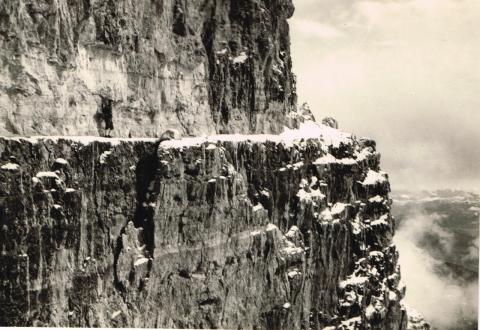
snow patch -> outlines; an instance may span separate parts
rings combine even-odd
[[[248,58],[247,54],[245,52],[241,52],[238,56],[232,59],[232,62],[235,64],[241,64],[245,63]]]
[[[1,167],[2,170],[10,170],[14,171],[19,169],[21,167],[17,164],[12,163],[8,163],[2,166]]]
[[[363,185],[375,185],[379,183],[382,183],[388,180],[386,178],[384,173],[382,172],[377,172],[373,170],[369,169],[369,170],[366,177],[363,182],[359,182]]]
[[[108,150],[110,151],[106,151],[101,154],[99,159],[100,163],[101,164],[105,164],[107,159],[110,154],[111,156],[112,150]]]
[[[159,139],[155,138],[110,138],[94,136],[44,136],[22,137],[4,137],[0,137],[3,139],[20,142],[25,141],[34,144],[45,141],[51,141],[57,144],[59,140],[69,141],[86,146],[91,144],[95,142],[104,143],[108,144],[112,146],[118,145],[122,143],[128,143],[145,142],[154,143]]]
[[[142,257],[138,259],[134,262],[134,266],[136,267],[146,263],[150,260],[149,259],[144,257]]]
[[[369,202],[372,203],[382,203],[384,200],[384,198],[378,195],[375,196],[370,198],[369,197]]]
[[[36,175],[37,178],[43,178],[45,177],[59,179],[58,175],[54,172],[48,171],[41,171],[43,172],[38,172]]]
[[[297,276],[301,275],[301,272],[296,269],[293,270],[288,272],[287,275],[289,278],[293,278]]]
[[[342,202],[337,202],[331,209],[331,214],[334,215],[340,214],[344,212],[347,205],[349,205],[350,204],[340,203]]]
[[[283,250],[286,254],[293,255],[299,254],[304,252],[304,249],[300,247],[295,246],[295,244],[287,240],[284,242],[286,243],[286,247]]]
[[[365,276],[358,276],[360,277],[355,276],[351,276],[345,280],[341,282],[340,281],[339,287],[343,289],[344,288],[350,285],[354,286],[361,285],[368,281],[369,278]]]
[[[267,142],[282,143],[287,146],[291,146],[302,139],[322,139],[326,145],[331,145],[338,148],[341,143],[346,144],[352,144],[353,140],[352,135],[340,131],[316,122],[309,121],[300,124],[299,129],[294,129],[284,128],[284,132],[278,135],[270,134],[252,134],[248,135],[240,134],[224,134],[208,136],[194,137],[188,137],[176,140],[170,140],[164,141],[159,145],[165,149],[177,149],[193,147],[197,147],[205,143],[210,143],[215,144],[219,142],[244,142],[263,143]]]
[[[57,158],[55,161],[55,163],[63,165],[67,165],[68,163],[68,161],[62,158]]]
[[[299,231],[299,228],[298,227],[294,225],[294,227],[293,225],[285,235],[286,237],[292,239],[290,238],[294,238]]]
[[[278,227],[276,225],[269,223],[268,225],[267,223],[266,230],[267,231],[271,231],[278,230]]]
[[[387,225],[388,227],[388,214],[383,214],[379,219],[372,221],[370,225],[372,226]]]

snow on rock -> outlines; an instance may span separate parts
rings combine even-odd
[[[146,263],[150,260],[149,259],[144,257],[142,257],[138,259],[134,262],[134,266],[136,267]]]
[[[390,290],[389,293],[389,300],[392,301],[397,301],[398,297],[396,293],[394,291]]]
[[[371,257],[380,259],[384,257],[384,256],[383,252],[379,251],[370,251],[369,253],[369,257],[370,255]]]
[[[285,131],[280,135],[283,140],[287,143],[292,143],[299,140],[313,138],[313,139],[320,138],[328,145],[331,145],[335,147],[339,147],[341,143],[346,144],[352,144],[352,135],[327,126],[322,124],[311,121],[304,122],[306,123],[301,123],[299,129],[291,129],[285,128]]]
[[[267,231],[272,231],[279,230],[277,226],[271,223],[269,223],[268,225],[267,223],[266,230]]]
[[[367,319],[371,319],[375,312],[376,311],[374,306],[370,304],[366,309],[365,316],[366,314]]]
[[[300,200],[301,201],[306,203],[311,202],[315,200],[321,200],[325,198],[326,196],[318,189],[308,189],[311,191],[303,190],[305,189],[300,189],[296,195]]]
[[[379,183],[383,183],[387,181],[387,179],[384,173],[382,172],[377,172],[373,170],[369,169],[368,173],[363,182],[359,182],[363,185],[375,185]]]
[[[245,142],[249,141],[253,143],[264,143],[268,141],[276,143],[282,143],[287,146],[292,146],[301,140],[312,139],[322,139],[324,143],[338,148],[342,143],[348,145],[354,144],[352,135],[312,121],[309,121],[301,124],[298,129],[290,129],[285,127],[283,133],[277,135],[269,134],[251,134],[247,135],[241,134],[224,134],[207,136],[193,137],[188,137],[176,140],[170,140],[164,141],[159,145],[165,149],[177,149],[194,147],[198,147],[203,144],[210,143],[215,144],[218,142]]]
[[[235,64],[241,64],[245,63],[248,58],[247,54],[245,52],[241,52],[239,55],[232,59],[232,62]]]
[[[59,179],[57,173],[49,171],[40,171],[42,172],[38,172],[36,175],[37,178],[46,178],[44,177]]]
[[[270,192],[267,190],[262,190],[261,189],[260,194],[268,198],[269,196],[270,198]]]
[[[14,171],[19,169],[21,167],[17,164],[12,163],[8,163],[6,164],[1,166],[2,171],[3,170],[7,170]]]
[[[262,231],[260,230],[254,230],[256,231],[252,231],[250,234],[250,236],[256,236],[262,234]]]
[[[32,144],[36,144],[42,141],[51,141],[57,143],[61,140],[67,141],[71,141],[78,144],[83,146],[87,146],[91,144],[96,142],[110,144],[111,146],[115,146],[124,143],[134,143],[141,142],[154,143],[159,139],[155,138],[111,138],[95,136],[34,136],[30,137],[2,137],[2,139],[21,142],[22,141],[28,142]]]
[[[259,203],[255,205],[252,210],[255,212],[259,211],[264,209],[263,205]]]
[[[284,252],[289,255],[294,255],[304,253],[304,249],[300,247],[297,247],[295,244],[288,240],[284,240],[286,245],[283,249],[283,253]]]
[[[344,281],[340,282],[339,287],[343,289],[350,285],[354,286],[361,285],[365,284],[368,280],[369,278],[366,276],[350,276]]]
[[[290,238],[288,239],[292,239],[295,238],[298,232],[299,232],[299,228],[298,227],[294,225],[294,227],[293,225],[285,235],[285,237]]]
[[[68,161],[62,158],[57,158],[55,161],[55,163],[63,165],[67,165],[68,163]]]
[[[347,320],[341,322],[343,329],[347,330],[355,330],[359,328],[358,326],[361,325],[361,318],[359,315],[358,317],[354,317]]]
[[[313,164],[318,165],[323,165],[327,164],[336,163],[337,161],[337,160],[334,156],[329,153],[327,153],[327,154],[321,157],[316,159],[313,163]]]
[[[112,150],[107,150],[109,151],[106,151],[101,154],[99,159],[100,163],[101,164],[105,164],[107,159],[110,154],[111,156]]]
[[[294,269],[294,270],[288,272],[287,275],[289,278],[293,278],[297,276],[301,275],[301,273],[298,269]]]
[[[320,213],[320,219],[325,221],[329,221],[333,220],[333,217],[331,212],[328,208],[324,210]]]
[[[370,198],[369,197],[369,202],[372,203],[382,203],[384,200],[384,198],[378,195],[375,196]]]
[[[345,211],[346,207],[350,204],[340,203],[342,202],[338,202],[334,204],[334,205],[331,209],[331,214],[334,215],[342,214]]]
[[[119,310],[117,312],[116,310],[113,314],[112,312],[111,319],[114,319],[118,317],[122,312]]]
[[[388,220],[389,215],[388,214],[384,214],[379,218],[373,221],[372,221],[370,225],[372,226],[387,225],[387,226],[389,225]]]

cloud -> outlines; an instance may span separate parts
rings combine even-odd
[[[445,249],[452,249],[453,240],[451,235],[437,225],[442,216],[436,215],[429,216],[421,212],[417,212],[405,219],[394,238],[400,254],[400,262],[402,274],[402,280],[407,284],[407,290],[405,302],[419,312],[428,322],[441,329],[458,328],[460,324],[464,324],[463,318],[471,320],[476,318],[478,302],[477,296],[478,290],[478,281],[463,285],[458,284],[452,273],[442,277],[435,271],[443,265],[425,250],[419,247],[424,236],[433,234],[439,235],[441,242]]]
[[[383,156],[383,168],[391,174],[393,188],[436,188],[447,187],[472,188],[480,186],[480,179],[476,166],[480,161],[480,149],[475,147],[475,141],[480,141],[480,99],[477,91],[480,84],[480,43],[480,31],[476,27],[480,14],[480,0],[417,0],[393,1],[299,0],[295,2],[297,10],[292,20],[292,46],[294,70],[298,78],[299,101],[307,101],[318,118],[332,116],[339,120],[341,128],[376,139]]]
[[[322,24],[318,22],[311,20],[293,20],[290,24],[295,29],[296,33],[305,35],[306,37],[310,37],[324,39],[332,39],[344,37],[344,33],[340,30],[332,26],[326,24]]]

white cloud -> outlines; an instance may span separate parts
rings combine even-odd
[[[453,241],[451,234],[442,229],[438,224],[439,215],[428,215],[417,212],[407,218],[395,235],[394,240],[399,250],[402,278],[407,286],[406,303],[413,307],[432,324],[439,329],[457,328],[460,323],[460,319],[466,317],[470,319],[477,311],[478,301],[477,297],[478,289],[478,283],[471,283],[467,285],[459,285],[449,276],[441,276],[435,271],[442,263],[435,259],[419,246],[425,234],[437,234],[440,239],[440,243],[447,249],[452,249]],[[438,303],[444,301],[449,303]]]
[[[412,187],[433,188],[446,186],[472,188],[480,186],[480,178],[474,164],[480,163],[480,150],[473,148],[473,141],[480,141],[480,130],[476,123],[480,122],[480,99],[477,91],[480,84],[480,33],[476,25],[480,18],[480,0],[421,0],[389,1],[299,0],[295,3],[297,10],[292,20],[292,46],[294,71],[297,75],[299,100],[308,102],[318,118],[329,115],[337,118],[343,129],[376,138],[383,156],[383,168],[391,174],[394,188]],[[321,32],[304,33],[312,22],[317,22]]]
[[[313,21],[314,20],[298,19],[291,19],[290,25],[295,30],[297,34],[301,34],[305,38],[309,38],[332,39],[344,37],[344,33],[340,30],[332,26]]]

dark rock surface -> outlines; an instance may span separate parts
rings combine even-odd
[[[294,107],[296,101],[294,76],[291,71],[290,42],[287,20],[293,13],[292,0],[250,0],[244,1],[222,0],[141,0],[135,1],[91,0],[79,1],[10,0],[0,2],[0,135],[103,135],[103,122],[100,114],[101,96],[110,96],[114,102],[113,110],[114,136],[157,137],[167,128],[176,128],[184,135],[192,135],[233,132],[281,132],[285,121],[285,117]]]
[[[292,0],[97,0],[72,1],[12,0],[0,2],[0,135],[56,135],[64,137],[0,137],[0,325],[19,326],[304,329],[405,329],[407,322],[397,252],[391,241],[394,231],[388,177],[381,171],[374,141],[356,139],[331,127],[315,124],[312,112],[306,105],[296,109],[295,79],[292,73],[287,19],[293,14]],[[115,126],[111,134],[124,140],[73,136],[105,135],[105,121]],[[176,129],[182,137],[242,132],[249,135],[224,135],[176,140]],[[161,142],[147,137],[159,137],[168,129]],[[283,132],[284,126],[301,129]],[[274,133],[279,135],[255,135],[251,133]]]
[[[379,156],[369,142],[360,144],[348,135],[329,136],[336,130],[324,127],[324,138],[290,140],[284,136],[229,136],[163,141],[159,147],[154,141],[120,140],[85,141],[77,139],[0,139],[0,277],[0,325],[207,328],[321,329],[328,326],[340,329],[405,329],[406,315],[400,301],[404,295],[395,246],[390,243],[395,224],[391,216],[388,178],[379,169]]]

